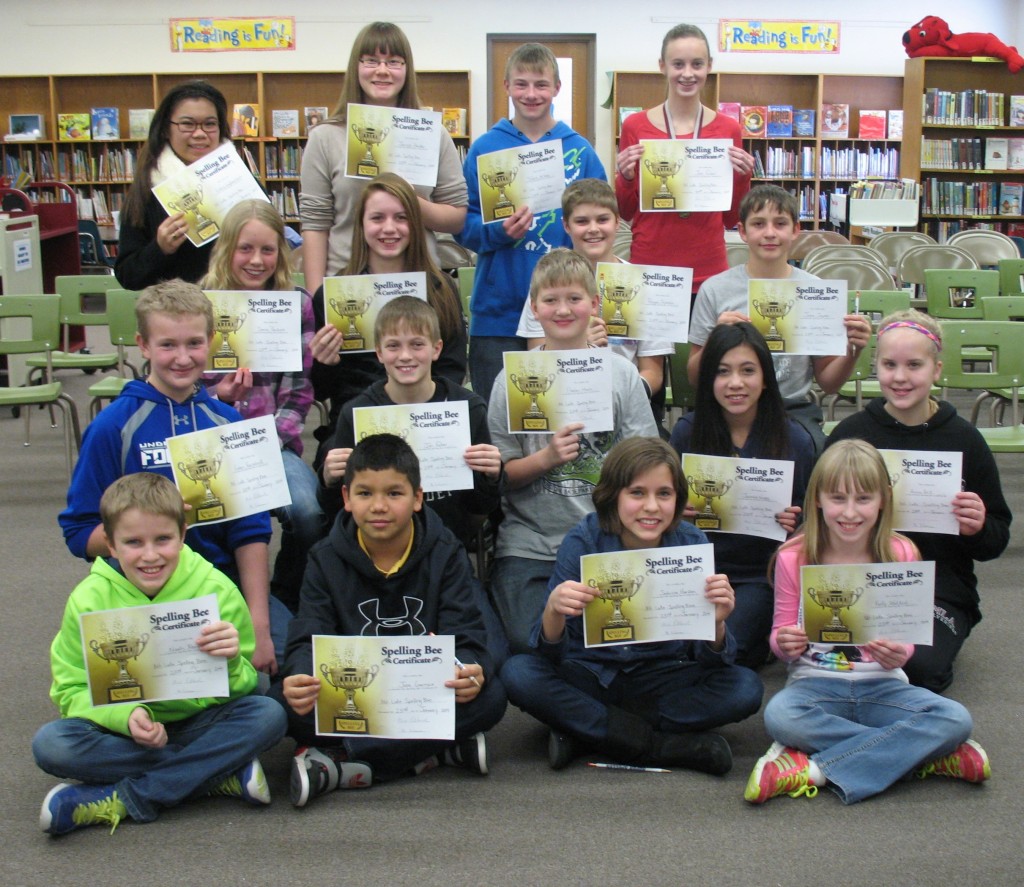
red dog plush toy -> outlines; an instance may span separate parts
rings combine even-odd
[[[991,33],[969,33],[953,34],[946,21],[935,16],[926,16],[904,33],[902,40],[908,57],[958,57],[989,56],[1005,60],[1011,73],[1016,73],[1024,67],[1024,59],[1013,46],[1008,46]]]

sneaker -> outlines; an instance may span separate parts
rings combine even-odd
[[[124,804],[119,800],[116,790],[110,785],[103,786],[62,783],[52,788],[43,801],[40,817],[40,827],[46,832],[53,835],[62,835],[82,827],[93,825],[111,825],[111,835],[122,819],[129,818]]]
[[[818,787],[808,783],[810,761],[805,753],[792,748],[784,748],[778,755],[771,757],[774,746],[757,763],[748,781],[743,797],[750,803],[761,804],[772,798],[785,794],[795,798],[800,796],[813,797],[818,793]]]
[[[252,805],[270,805],[271,797],[264,771],[258,758],[254,757],[250,762],[210,791],[209,795],[240,798]]]
[[[725,738],[713,732],[701,731],[674,733],[656,731],[653,735],[653,746],[649,762],[656,766],[667,767],[681,767],[714,775],[724,775],[732,768],[732,755],[730,746]]]
[[[372,783],[372,769],[366,763],[340,760],[331,752],[312,747],[300,747],[293,759],[290,778],[290,800],[294,807],[304,807],[314,797],[337,788],[350,789],[371,787]]]
[[[960,779],[972,783],[981,783],[991,777],[991,770],[988,756],[984,749],[974,740],[967,740],[952,753],[934,761],[916,771],[917,778],[923,778],[934,775]]]
[[[552,729],[549,734],[548,743],[548,758],[549,766],[554,770],[560,770],[569,765],[577,753],[576,742],[568,735]]]
[[[485,776],[488,772],[488,763],[485,733],[480,732],[464,740],[454,742],[445,752],[445,763],[452,765],[459,766],[478,774]]]

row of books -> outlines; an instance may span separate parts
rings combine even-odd
[[[790,105],[744,105],[732,102],[721,102],[719,112],[738,121],[746,138],[815,137],[816,112],[812,109],[796,109]],[[862,110],[858,112],[857,138],[869,140],[898,140],[902,138],[903,126],[903,110]],[[821,106],[821,138],[845,139],[850,137],[850,104],[826,103]]]
[[[929,177],[922,185],[923,200],[922,213],[928,215],[959,215],[964,216],[1021,215],[1024,195],[1024,184],[1019,183],[990,181],[972,182],[945,181]]]
[[[895,148],[879,148],[863,149],[850,146],[846,148],[836,148],[822,147],[820,163],[820,176],[824,178],[847,179],[873,178],[896,179],[899,175],[899,150]]]
[[[765,158],[762,159],[760,148],[752,151],[755,161],[754,178],[802,178],[813,179],[815,172],[815,152],[813,146],[805,146],[798,150],[779,147],[767,146],[765,150]]]
[[[1024,138],[984,138],[969,138],[939,139],[922,139],[921,166],[926,169],[979,170],[1001,171],[1006,170],[1024,170]]]
[[[940,243],[945,243],[954,234],[966,229],[976,229],[993,230],[1011,236],[1024,237],[1024,223],[1020,222],[994,221],[973,221],[969,223],[959,220],[927,220],[926,225],[926,231]]]
[[[289,178],[298,177],[301,163],[302,149],[300,144],[280,143],[264,145],[264,159],[267,178]]]
[[[918,182],[913,179],[905,178],[898,181],[869,181],[863,180],[853,183],[849,188],[849,195],[851,199],[881,199],[890,200],[894,199],[917,200],[920,195],[920,187]],[[837,189],[837,193],[843,193],[841,189]]]
[[[1010,95],[1008,104],[1006,95],[979,89],[964,90],[957,92],[928,87],[922,97],[922,116],[925,124],[979,126],[1001,126],[1024,127],[1024,95]]]
[[[297,220],[299,216],[298,199],[297,189],[288,185],[278,190],[271,190],[268,195],[272,204],[282,216],[287,220]]]

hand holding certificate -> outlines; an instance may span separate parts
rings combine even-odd
[[[689,491],[688,500],[698,512],[694,522],[697,529],[758,536],[779,541],[785,540],[787,533],[775,517],[791,505],[794,468],[792,461],[733,458],[693,454],[684,454],[683,471]]]
[[[245,291],[205,291],[214,308],[214,335],[207,361],[207,371],[230,374],[243,367],[256,372],[278,373],[302,371],[301,320],[301,293],[293,291],[263,291],[256,293]]]
[[[771,352],[815,356],[845,355],[849,347],[844,321],[847,309],[847,283],[843,280],[824,280],[811,282],[775,279],[753,279],[749,281],[747,313],[754,325],[763,335]]]
[[[953,499],[961,489],[963,454],[958,451],[942,452],[880,449],[889,472],[893,496],[893,530],[958,535],[961,529],[952,508]]]
[[[598,293],[601,298],[601,312],[609,336],[641,340],[660,340],[683,343],[687,341],[693,269],[603,262],[596,265]]]
[[[480,155],[478,159],[478,180],[482,217],[485,224],[501,222],[513,215],[520,206],[527,205],[534,214],[559,209],[565,185],[565,169],[561,139],[522,147],[511,148]]]
[[[326,277],[323,282],[324,315],[328,323],[343,333],[342,352],[375,351],[374,329],[377,315],[384,304],[399,296],[411,296],[426,301],[426,272],[394,273]]]
[[[345,176],[360,178],[373,178],[383,172],[393,172],[412,184],[432,188],[436,185],[442,128],[440,112],[375,106],[350,103],[347,107],[348,139]]]
[[[676,140],[665,138],[639,141],[644,147],[643,158],[638,168],[640,179],[640,211],[645,212],[711,212],[728,210],[732,203],[733,181],[733,170],[728,151],[733,143],[727,139]]]
[[[513,433],[551,433],[570,423],[583,423],[583,433],[606,431],[613,429],[612,382],[612,369],[605,349],[581,349],[583,350],[511,352],[504,353],[504,376],[507,393],[507,415],[509,431]]]

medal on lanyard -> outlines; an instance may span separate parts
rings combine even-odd
[[[673,140],[677,138],[674,125],[674,122],[666,102],[663,105],[663,113],[666,130],[669,138]],[[699,103],[691,139],[698,139],[700,132],[702,120],[703,105]],[[686,218],[692,214],[688,212],[679,212],[679,218]]]

